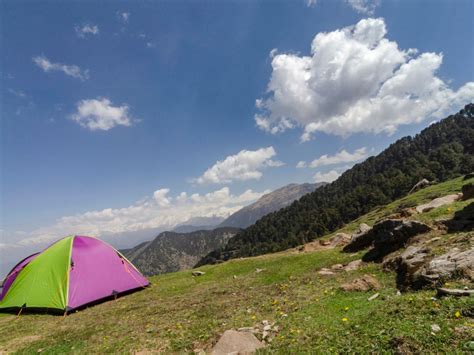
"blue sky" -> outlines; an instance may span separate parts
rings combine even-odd
[[[473,1],[319,0],[246,1],[173,1],[109,2],[1,1],[1,225],[0,254],[16,255],[70,233],[112,234],[174,225],[192,217],[227,214],[252,201],[265,192],[289,183],[334,179],[340,172],[367,156],[379,152],[401,136],[416,133],[433,121],[455,111],[473,98]]]

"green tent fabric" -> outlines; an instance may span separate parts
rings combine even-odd
[[[70,236],[60,240],[47,249],[26,265],[8,291],[8,297],[1,301],[2,308],[15,307],[26,304],[32,308],[50,308],[65,309],[67,304],[68,297],[67,293],[68,289],[69,266],[73,237]]]

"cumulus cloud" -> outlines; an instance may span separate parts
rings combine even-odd
[[[270,191],[256,192],[249,190],[233,196],[227,186],[205,194],[196,193],[189,196],[186,192],[182,192],[175,197],[169,196],[170,190],[166,188],[157,189],[151,197],[147,197],[127,207],[121,208],[107,208],[59,218],[53,225],[41,227],[30,233],[28,237],[12,244],[5,244],[4,247],[23,247],[47,243],[67,235],[87,235],[98,236],[137,231],[163,227],[170,228],[196,217],[226,217],[248,204],[253,202]]]
[[[80,38],[84,38],[88,35],[95,35],[99,34],[99,27],[96,25],[84,24],[86,25],[80,26],[76,26],[75,29],[76,35]]]
[[[373,15],[373,14],[375,10],[380,4],[380,0],[347,0],[347,3],[356,11],[361,14],[369,15]]]
[[[365,159],[368,155],[366,147],[361,148],[357,149],[352,153],[348,152],[344,149],[334,155],[328,155],[326,154],[312,161],[309,165],[310,168],[316,168],[321,166],[336,165],[343,163],[350,163],[359,161]]]
[[[229,183],[236,180],[244,181],[253,179],[258,180],[263,176],[261,170],[266,167],[274,167],[283,166],[282,162],[270,159],[277,154],[272,146],[266,148],[262,148],[254,151],[243,150],[236,154],[227,157],[221,161],[217,161],[213,166],[206,170],[202,176],[201,176],[191,181],[200,184],[206,184],[211,183],[218,184]]]
[[[106,131],[116,126],[132,126],[133,120],[129,114],[129,106],[125,105],[119,106],[114,106],[110,100],[106,98],[99,98],[97,99],[92,99],[82,100],[77,103],[77,112],[71,115],[71,119],[82,126],[91,130],[104,130]]]
[[[468,82],[457,90],[453,89],[435,74],[442,64],[443,57],[441,53],[418,53],[416,49],[400,49],[397,43],[386,38],[387,31],[384,19],[367,18],[360,21],[355,25],[330,32],[317,33],[311,45],[311,55],[285,54],[276,54],[272,60],[272,73],[265,98],[256,100],[256,106],[259,112],[254,117],[258,127],[273,134],[297,127],[303,127],[302,141],[310,140],[315,132],[346,136],[359,132],[393,134],[400,125],[418,123],[429,117],[440,118],[453,111],[457,110],[466,103],[474,99],[474,82]]]
[[[83,81],[89,79],[89,70],[82,70],[79,66],[75,65],[68,65],[60,63],[53,63],[43,55],[39,56],[33,57],[33,62],[45,72],[58,71],[62,72],[67,75],[72,77],[77,78]]]
[[[341,173],[335,170],[331,170],[331,171],[325,173],[317,172],[314,176],[314,181],[317,182],[327,182],[329,183],[335,181],[341,174]]]

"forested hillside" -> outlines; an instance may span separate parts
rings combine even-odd
[[[430,126],[414,137],[405,137],[395,142],[380,154],[354,166],[334,182],[306,195],[280,211],[267,215],[231,239],[224,248],[212,252],[200,261],[199,265],[237,257],[258,255],[287,249],[310,241],[336,229],[377,207],[384,205],[407,194],[416,182],[423,178],[440,182],[469,172],[474,171],[474,104],[468,104],[458,113]]]

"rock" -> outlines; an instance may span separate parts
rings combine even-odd
[[[348,244],[351,240],[351,235],[350,235],[346,233],[338,233],[329,239],[329,240],[331,248],[332,247],[344,246],[344,245]]]
[[[433,286],[441,283],[453,278],[464,277],[474,281],[474,248],[463,251],[461,251],[457,248],[453,248],[449,252],[434,258],[427,264],[422,267],[419,272],[419,276],[422,281]]]
[[[266,270],[267,269],[264,269],[256,268],[255,272],[258,273],[260,273]]]
[[[418,277],[416,273],[425,263],[429,258],[431,250],[429,248],[422,246],[408,246],[404,252],[397,256],[384,260],[383,266],[385,270],[394,270],[397,274],[397,285],[400,289],[404,290],[408,288],[412,288],[416,289],[421,287],[421,285],[417,285]]]
[[[328,240],[319,240],[319,244],[322,246],[330,246],[331,244],[332,243]]]
[[[444,221],[444,223],[447,227],[449,232],[464,231],[470,231],[474,230],[474,202],[472,202],[466,206],[461,210],[456,212],[451,220]]]
[[[353,252],[361,250],[371,245],[373,241],[373,235],[370,233],[372,228],[363,222],[362,224],[360,224],[358,229],[351,237],[350,243],[346,245],[343,249],[344,252]]]
[[[474,198],[474,183],[469,183],[462,186],[462,200],[467,200],[473,198]]]
[[[325,268],[323,268],[317,272],[319,273],[317,274],[325,276],[331,275],[335,275],[335,273],[329,269]]]
[[[341,289],[345,291],[361,291],[378,290],[382,287],[381,286],[377,279],[376,279],[372,276],[366,274],[363,277],[355,279],[352,281],[344,284],[340,286]]]
[[[212,349],[211,354],[215,355],[234,354],[249,354],[254,353],[258,349],[265,347],[264,343],[260,341],[250,332],[241,332],[234,330],[226,330],[217,343]]]
[[[417,221],[409,221],[401,219],[386,219],[378,222],[368,231],[364,233],[355,235],[350,243],[343,248],[343,252],[356,252],[372,245],[375,247],[363,257],[363,261],[374,261],[382,258],[386,255],[404,246],[410,238],[421,233],[425,233],[431,229],[428,225]]]
[[[440,332],[438,331],[442,331],[441,330],[440,326],[436,324],[432,324],[431,326],[431,330],[435,333]]]
[[[343,268],[345,267],[341,264],[335,264],[331,266],[330,269],[333,270],[337,271],[345,269]]]
[[[428,203],[420,205],[416,207],[416,211],[419,213],[423,213],[442,206],[448,204],[450,204],[460,199],[460,195],[458,194],[450,194],[452,195],[448,195],[434,199]]]
[[[474,172],[472,172],[467,174],[466,174],[463,179],[463,180],[467,180],[474,177]]]
[[[344,269],[346,272],[358,270],[363,264],[363,261],[360,259],[349,262],[346,266],[345,264]]]
[[[201,276],[205,274],[205,272],[197,270],[196,270],[192,272],[192,276]]]
[[[368,301],[370,301],[374,300],[379,297],[380,294],[379,293],[375,293],[375,294],[368,298]]]
[[[474,290],[464,289],[452,289],[442,288],[438,288],[437,291],[437,295],[441,297],[441,296],[445,296],[449,295],[461,297],[462,296],[474,296]]]
[[[428,179],[423,178],[423,179],[416,183],[409,192],[409,194],[410,194],[419,190],[430,185],[431,184]]]
[[[387,219],[377,223],[374,226],[368,233],[372,234],[373,244],[373,248],[363,256],[362,261],[381,261],[383,257],[405,246],[410,239],[415,236],[430,231],[430,227],[424,223],[418,221],[396,220]]]

